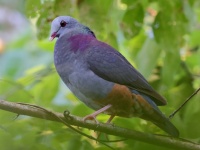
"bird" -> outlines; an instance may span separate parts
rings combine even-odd
[[[143,76],[142,74],[137,71],[123,55],[111,46],[97,39],[95,33],[88,27],[82,24],[74,18],[70,16],[58,16],[52,21],[51,26],[50,36],[49,40],[51,41],[57,38],[54,48],[54,63],[57,71],[62,80],[77,98],[89,107],[96,111],[95,112],[84,117],[83,120],[93,120],[97,122],[96,116],[102,113],[110,115],[110,117],[106,123],[110,123],[115,116],[127,118],[136,117],[149,121],[173,137],[179,137],[179,131],[160,110],[157,106],[162,106],[167,104],[166,99],[153,89],[153,88]]]

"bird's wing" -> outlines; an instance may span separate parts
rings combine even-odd
[[[113,48],[110,46],[104,43],[99,41],[95,41],[95,43],[91,45],[90,49],[87,54],[87,62],[90,68],[95,74],[104,79],[108,81],[114,82],[120,84],[125,85],[129,87],[147,95],[151,97],[157,105],[164,105],[166,104],[166,100],[153,89],[142,75],[126,60],[126,58]]]

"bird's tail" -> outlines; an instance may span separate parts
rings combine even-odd
[[[163,119],[158,122],[153,122],[152,120],[152,124],[153,123],[160,128],[169,134],[174,137],[178,137],[179,136],[179,132],[175,126],[164,116],[161,118]]]
[[[179,131],[177,129],[169,120],[159,109],[155,103],[151,100],[151,98],[145,95],[140,93],[140,95],[138,94],[136,94],[136,98],[138,102],[142,109],[143,114],[139,117],[141,118],[150,121],[163,130],[172,136],[177,137],[179,136]],[[134,94],[135,96],[135,93]]]

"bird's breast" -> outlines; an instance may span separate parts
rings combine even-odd
[[[56,65],[56,68],[58,73],[63,81],[74,94],[77,98],[83,102],[88,106],[91,108],[96,110],[101,108],[102,106],[103,108],[103,104],[98,104],[94,101],[97,101],[104,98],[108,95],[109,91],[111,91],[114,84],[114,83],[105,80],[99,77],[86,67],[88,66],[83,63],[84,62],[73,60],[72,62],[64,63]]]
[[[102,104],[97,104],[96,101],[97,101],[104,98],[108,95],[109,91],[111,91],[114,84],[114,83],[107,81],[97,76],[92,72],[88,70],[84,70],[80,69],[79,71],[76,71],[70,74],[68,79],[69,81],[70,82],[66,83],[67,85],[74,94],[82,101],[87,105],[92,108],[96,110],[102,108],[100,107],[105,106]]]

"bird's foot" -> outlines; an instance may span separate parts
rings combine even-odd
[[[111,107],[113,106],[110,104],[107,105],[100,109],[91,114],[84,117],[83,119],[84,123],[86,120],[93,120],[98,124],[99,124],[98,119],[97,121],[96,116],[103,112],[107,110]]]
[[[96,115],[95,114],[91,114],[86,116],[83,118],[84,123],[86,120],[92,120],[96,122],[96,124],[99,124],[99,122],[96,118]]]

